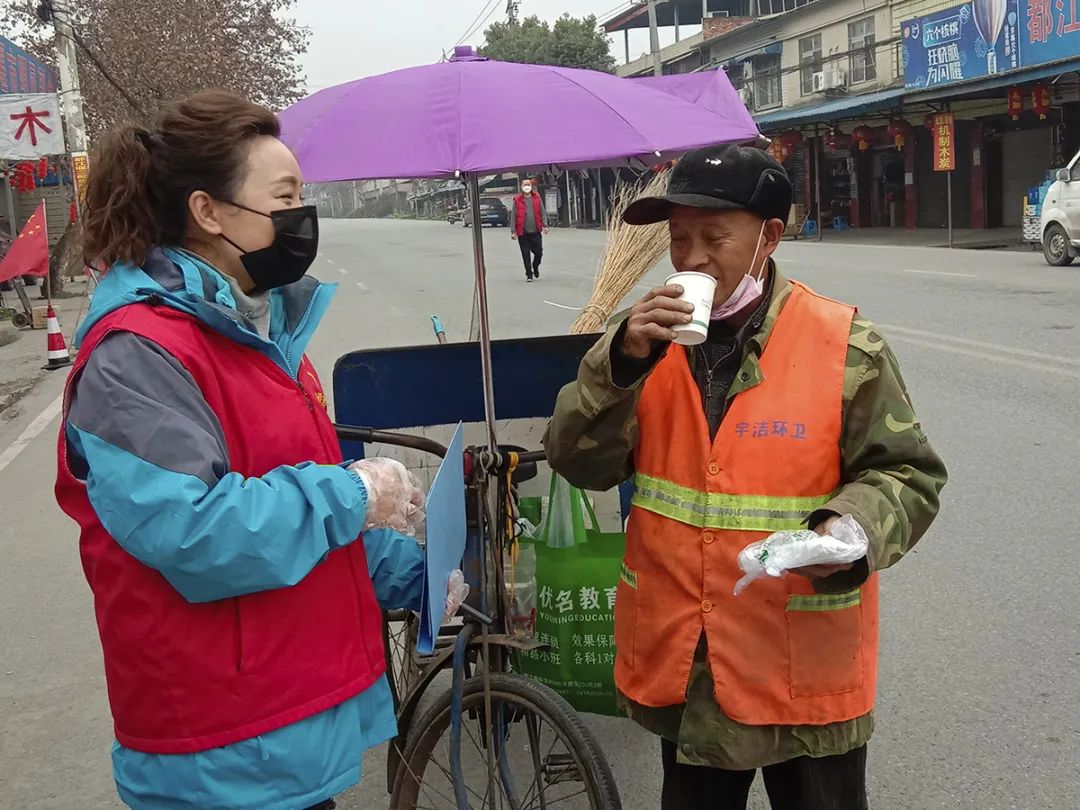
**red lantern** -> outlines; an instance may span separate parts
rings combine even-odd
[[[48,158],[42,158],[37,162],[36,169],[36,178],[43,181],[49,172]]]
[[[76,203],[72,202],[69,206],[69,212],[68,214],[69,224],[74,224],[78,217],[78,208]]]
[[[850,137],[838,129],[834,129],[825,134],[825,144],[828,149],[832,151],[843,151],[850,148]]]
[[[792,155],[798,146],[803,140],[803,136],[801,132],[794,130],[781,134],[778,139],[781,143],[785,160]]]
[[[860,151],[865,151],[869,149],[870,143],[873,137],[873,133],[870,127],[863,125],[858,127],[853,131],[852,136],[856,142]]]
[[[1035,84],[1032,90],[1033,111],[1039,116],[1040,120],[1045,120],[1050,110],[1051,102],[1051,94],[1049,88],[1044,84]]]
[[[902,150],[911,134],[912,128],[908,122],[902,119],[895,119],[890,122],[887,131],[895,146],[898,152]]]
[[[1007,111],[1011,118],[1015,121],[1019,119],[1024,107],[1022,88],[1015,86],[1008,89],[1007,94]]]
[[[11,185],[16,191],[23,192],[33,191],[36,186],[34,178],[34,164],[30,162],[21,162],[16,165],[11,181]]]

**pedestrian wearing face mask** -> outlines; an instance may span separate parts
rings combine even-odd
[[[525,269],[527,283],[540,278],[540,269],[543,253],[543,236],[547,231],[545,224],[545,214],[540,195],[535,190],[534,180],[525,180],[522,185],[522,191],[514,199],[514,220],[511,238],[518,241]]]
[[[84,209],[86,261],[108,267],[77,337],[81,349],[67,385],[59,445],[57,500],[79,525],[81,561],[94,598],[114,727],[113,768],[120,799],[133,808],[294,810],[332,807],[332,796],[358,781],[362,752],[396,734],[394,710],[385,670],[380,607],[420,609],[423,556],[410,532],[421,518],[422,494],[404,466],[383,458],[344,464],[318,376],[304,352],[334,292],[306,274],[319,249],[316,210],[301,201],[302,174],[270,111],[228,93],[206,91],[167,107],[152,127],[123,126],[105,135],[94,159]]]
[[[675,286],[656,289],[617,321],[582,361],[577,381],[562,391],[544,444],[552,467],[577,487],[605,490],[633,477],[635,489],[616,607],[616,684],[629,717],[661,738],[664,810],[744,808],[756,769],[760,769],[774,810],[865,810],[866,747],[871,735],[877,670],[878,572],[898,562],[927,530],[937,512],[947,471],[924,437],[893,354],[878,330],[852,307],[830,300],[783,276],[774,257],[791,207],[791,185],[783,168],[760,150],[730,146],[693,151],[674,168],[665,197],[639,199],[624,217],[632,225],[668,220],[674,269],[706,273],[718,281],[706,342],[690,349],[674,344],[673,326],[690,323],[693,310]],[[760,580],[736,598],[737,555],[746,545],[778,530],[808,526],[822,533],[846,513],[854,517],[870,538],[870,553],[855,564],[807,567],[786,577]]]

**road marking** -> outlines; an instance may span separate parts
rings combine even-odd
[[[934,271],[910,269],[906,269],[902,271],[908,273],[951,277],[964,278],[972,278],[976,277],[975,274],[946,272],[942,271]]]
[[[578,311],[584,311],[584,307],[578,307],[565,305],[550,301],[546,300],[545,299],[544,303],[557,308],[565,310]]]
[[[333,259],[325,258],[325,261],[329,264],[333,265],[334,263]]]
[[[343,268],[337,268],[339,272],[340,273],[344,275],[347,274],[347,270]]]
[[[52,421],[61,411],[63,402],[62,393],[41,412],[0,456],[0,473],[4,470]]]
[[[365,284],[361,282],[356,282],[356,286],[363,292],[367,292],[370,290],[369,289],[366,284]]]
[[[976,350],[963,348],[958,346],[946,346],[939,343],[900,335],[898,340],[938,351],[944,351],[952,353],[1021,367],[1029,370],[1053,374],[1080,381],[1080,370],[1075,370],[1035,363],[1011,357],[990,355]]]
[[[877,324],[881,329],[891,334],[906,335],[939,341],[946,345],[957,343],[975,348],[1057,364],[1070,365],[1080,367],[1080,358],[1071,357],[1006,346],[972,339],[891,325]]]

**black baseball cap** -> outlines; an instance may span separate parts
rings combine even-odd
[[[780,163],[759,148],[733,145],[723,145],[703,148],[687,153],[672,170],[666,196],[639,198],[626,209],[623,218],[630,225],[645,225],[667,220],[673,205],[720,210],[743,209],[753,212],[766,220],[775,218],[787,222],[792,202],[792,186],[786,171]]]

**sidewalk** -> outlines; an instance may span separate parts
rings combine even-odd
[[[0,321],[0,344],[14,333],[18,337],[12,342],[0,346],[0,419],[10,418],[13,414],[10,409],[50,372],[43,370],[46,360],[47,333],[45,329],[14,329],[8,321]],[[72,339],[79,318],[84,314],[89,303],[85,296],[87,283],[85,277],[66,282],[64,297],[53,302],[65,340],[73,356]],[[39,299],[40,291],[40,287],[28,289],[28,296],[33,307],[46,302]],[[65,368],[51,373],[66,374]]]
[[[825,229],[823,243],[851,245],[880,245],[910,247],[948,247],[948,234],[946,228],[920,228],[911,230],[904,228],[875,227],[871,228],[851,228],[838,232]],[[953,229],[954,248],[975,249],[1003,249],[1033,251],[1038,247],[1021,242],[1020,229],[1011,227],[992,229]],[[817,236],[800,236],[798,241],[817,242]]]

